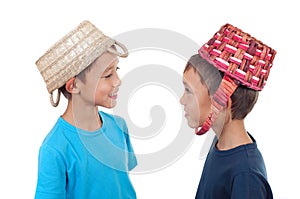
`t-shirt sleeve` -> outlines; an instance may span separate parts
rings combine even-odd
[[[66,188],[66,176],[65,165],[61,155],[55,150],[47,145],[42,145],[39,152],[38,167],[38,180],[36,190],[35,199],[65,199],[66,197],[65,186]]]
[[[247,199],[271,199],[273,198],[271,189],[267,181],[263,177],[256,174],[250,173],[244,173],[237,175],[234,179],[232,186],[232,194],[231,199],[242,199],[240,198]]]
[[[130,138],[127,127],[126,122],[125,125],[125,132],[126,142],[128,154],[128,167],[129,171],[136,167],[137,165],[137,160],[131,143]]]
[[[129,171],[136,167],[137,165],[137,160],[134,152],[130,141],[130,138],[127,133],[126,140],[127,144],[128,156],[128,167]]]
[[[128,128],[126,122],[122,117],[118,116],[113,116],[115,117],[115,121],[120,128],[124,134],[125,142],[125,147],[127,159],[127,167],[129,171],[130,171],[136,167],[137,165],[137,160],[134,152],[133,147],[131,143],[130,136],[128,130]]]

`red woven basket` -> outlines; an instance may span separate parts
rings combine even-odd
[[[265,85],[269,75],[273,60],[276,54],[276,51],[250,35],[250,34],[244,32],[240,29],[229,24],[225,24],[214,35],[210,40],[199,49],[199,54],[216,67],[232,78],[239,81],[242,84],[254,90],[261,90]]]

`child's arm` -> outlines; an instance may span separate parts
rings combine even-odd
[[[65,165],[62,156],[54,149],[44,144],[40,149],[39,153],[38,166],[38,179],[36,191],[35,199],[61,199],[66,198],[66,190],[65,192],[66,184],[66,178]]]
[[[273,198],[271,189],[267,181],[262,177],[261,177],[257,174],[249,172],[245,172],[236,176],[234,179],[232,187],[232,194],[231,199],[242,199],[240,198],[247,199],[271,199]]]
[[[125,120],[121,117],[117,116],[114,117],[117,119],[117,124],[119,125],[123,132],[125,136],[126,146],[127,147],[126,149],[128,153],[128,170],[130,171],[136,167],[137,165],[137,160],[131,143],[127,125]]]
[[[137,161],[132,145],[130,140],[130,136],[129,136],[128,132],[124,135],[126,136],[126,140],[128,153],[128,167],[129,171],[130,171],[136,167],[137,165]]]

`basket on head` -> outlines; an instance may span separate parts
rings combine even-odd
[[[262,90],[265,85],[269,75],[270,70],[272,66],[273,60],[276,54],[276,51],[250,35],[250,34],[244,32],[240,29],[229,24],[225,24],[214,35],[210,40],[199,49],[199,54],[216,67],[232,78],[239,81],[239,82],[248,87],[255,90]]]
[[[201,57],[205,59],[219,70],[224,72],[224,76],[219,87],[213,97],[211,107],[211,111],[207,119],[203,124],[201,128],[195,128],[195,134],[202,135],[208,131],[216,120],[220,112],[223,110],[231,96],[237,88],[239,84],[241,84],[247,87],[258,91],[262,90],[265,85],[266,84],[273,61],[276,54],[276,51],[250,35],[250,34],[244,32],[240,29],[229,24],[226,24],[221,27],[219,31],[215,33],[213,37],[198,50]]]
[[[63,86],[68,80],[77,75],[93,62],[97,57],[101,56],[104,52],[108,51],[121,57],[127,57],[128,51],[124,45],[105,35],[90,22],[88,21],[84,21],[57,42],[43,55],[35,62],[46,84],[48,92],[50,93],[50,99],[51,103],[54,107],[58,105],[59,101],[60,93],[59,91],[56,101],[53,100],[53,91]],[[109,48],[115,45],[120,46],[123,52],[119,52],[113,48]]]

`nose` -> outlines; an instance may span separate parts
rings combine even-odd
[[[185,97],[184,93],[180,99],[180,103],[181,105],[185,105],[185,102],[184,97],[185,99],[184,95]]]
[[[121,80],[116,72],[115,77],[115,78],[113,82],[113,86],[116,87],[120,86],[121,84]]]

